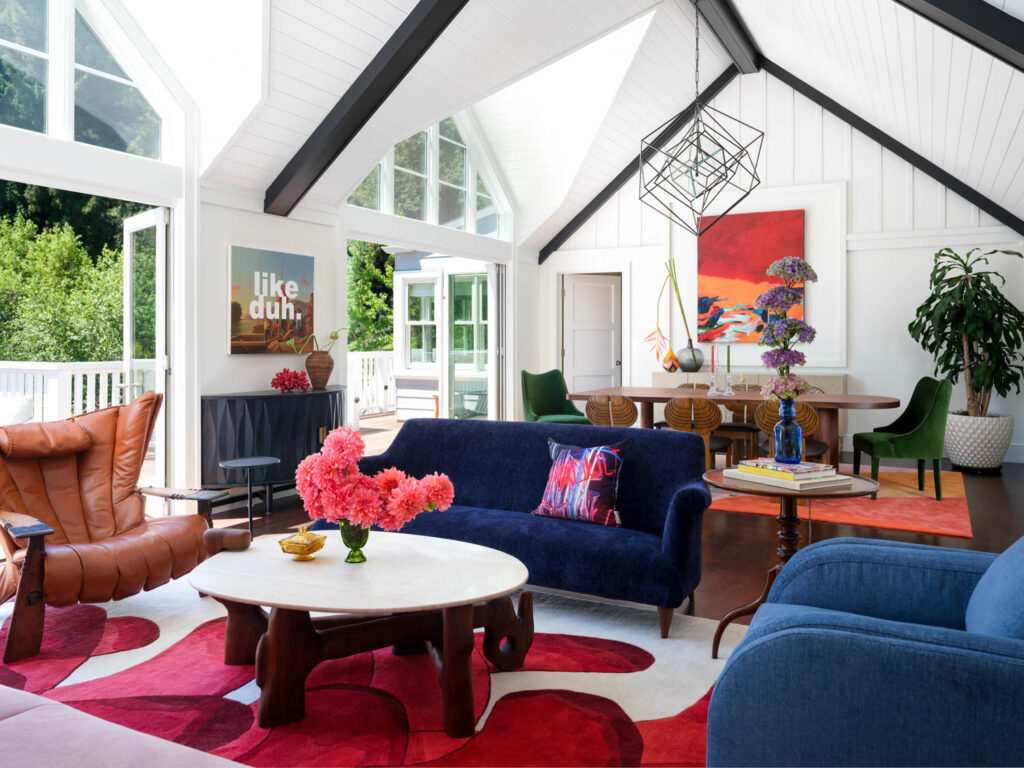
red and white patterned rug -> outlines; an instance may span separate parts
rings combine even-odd
[[[535,610],[536,639],[522,670],[504,674],[492,668],[479,651],[474,655],[474,688],[477,716],[476,735],[467,739],[449,739],[443,732],[438,680],[426,656],[394,656],[388,649],[321,664],[308,678],[305,720],[269,730],[255,725],[256,688],[252,668],[223,665],[224,609],[210,598],[199,598],[184,579],[116,603],[48,609],[43,651],[37,657],[0,667],[0,684],[38,693],[107,720],[250,765],[384,766],[395,765],[579,766],[584,765],[704,765],[708,693],[724,662],[709,658],[715,622],[677,615],[670,639],[660,640],[654,612],[544,594],[537,595]],[[739,639],[746,628],[733,625],[725,635],[724,656]],[[6,621],[11,605],[0,606],[0,621]]]

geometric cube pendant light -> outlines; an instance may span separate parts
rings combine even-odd
[[[763,132],[715,108],[699,103],[699,12],[695,7],[696,61],[694,115],[675,142],[664,149],[654,141],[678,116],[672,118],[642,139],[640,159],[640,201],[698,236],[734,207],[760,184],[757,167],[764,137]]]

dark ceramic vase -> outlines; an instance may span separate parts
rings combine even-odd
[[[678,351],[679,369],[685,372],[697,372],[702,368],[704,360],[704,356],[702,351],[693,347],[692,339],[688,339],[687,347]]]

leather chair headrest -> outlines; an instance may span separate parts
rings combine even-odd
[[[65,455],[83,451],[91,448],[91,439],[89,433],[81,426],[70,420],[42,423],[36,422],[0,427],[0,454],[10,459],[38,458]]]

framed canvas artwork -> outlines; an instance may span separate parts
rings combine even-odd
[[[230,354],[295,353],[288,342],[292,338],[300,349],[314,331],[314,257],[242,246],[231,246],[230,261]]]
[[[772,262],[787,256],[804,257],[804,210],[782,211],[731,214],[724,216],[698,239],[698,342],[757,342],[767,319],[765,311],[754,308],[755,298],[771,286],[781,284],[781,279],[766,276],[765,271]],[[789,316],[803,319],[805,306],[802,301],[790,311]]]

